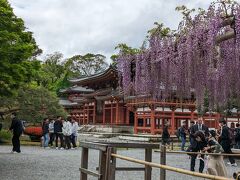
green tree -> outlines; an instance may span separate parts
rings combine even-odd
[[[46,117],[54,117],[59,115],[61,116],[65,116],[67,115],[62,106],[58,104],[59,100],[54,92],[53,93],[42,87],[33,87],[29,86],[29,87],[20,88],[18,91],[18,95],[16,97],[8,98],[4,97],[0,97],[0,108],[4,108],[6,113],[5,114],[5,115],[9,114],[6,112],[11,112],[13,109],[18,111],[19,117],[20,118],[25,120],[29,122],[36,123],[40,122]]]
[[[89,54],[81,55],[76,55],[72,57],[67,60],[66,64],[68,64],[71,71],[76,73],[76,72],[83,76],[88,76],[102,71],[107,68],[108,65],[105,60],[106,58],[106,57],[100,54],[95,54],[87,53]]]
[[[32,64],[27,61],[32,57],[38,55],[41,51],[36,44],[31,32],[26,31],[23,20],[14,15],[13,11],[9,3],[5,0],[0,0],[0,73],[0,92],[1,96],[5,96],[12,95],[14,91],[18,89],[21,84],[29,81],[28,75],[32,73],[32,69],[27,68]]]

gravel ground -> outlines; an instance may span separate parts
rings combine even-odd
[[[81,148],[74,150],[66,150],[44,149],[40,147],[28,146],[22,146],[22,154],[10,154],[11,146],[0,146],[0,179],[3,180],[56,180],[71,180],[80,179],[80,172],[79,174]],[[167,165],[168,165],[185,169],[189,169],[190,159],[185,155],[177,155],[171,154],[167,156]],[[143,172],[116,172],[116,180],[136,180],[143,179]],[[118,154],[124,155],[140,159],[144,159],[144,150],[129,150],[119,149]],[[167,171],[167,180],[176,180],[197,179],[201,179],[185,175],[179,174],[172,172]],[[98,151],[92,150],[90,152],[89,167],[93,170],[97,167]],[[117,160],[117,166],[139,167],[140,165],[135,164],[121,160]],[[159,169],[153,168],[153,180],[159,179]],[[160,154],[156,152],[153,152],[153,162],[158,163],[160,158]],[[240,168],[232,167],[227,167],[229,175]],[[198,161],[195,168],[198,169]],[[92,180],[96,178],[90,177],[88,178]],[[239,166],[240,165],[240,161],[238,161]]]

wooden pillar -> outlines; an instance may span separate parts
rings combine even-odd
[[[191,121],[194,121],[194,112],[195,111],[191,110]]]
[[[155,130],[154,132],[155,128],[155,115],[154,117],[155,113],[154,105],[152,104],[150,108],[151,110],[151,117],[150,121],[151,125],[151,134],[155,134]]]
[[[96,122],[96,102],[94,102],[93,109],[93,123],[95,126]]]
[[[103,103],[103,115],[102,119],[103,117],[103,122],[102,122],[104,126],[106,124],[105,113],[105,100]]]
[[[135,111],[134,115],[135,113],[134,120],[134,134],[137,134],[138,132],[137,128],[138,124],[138,122],[137,111]]]
[[[172,109],[171,116],[171,134],[174,134],[175,130],[175,111],[176,110]]]
[[[111,102],[111,114],[110,112],[111,116],[111,125],[113,125],[113,109],[112,100]]]
[[[119,111],[119,101],[117,99],[116,108],[116,117],[115,118],[116,124],[120,124]]]
[[[217,113],[216,116],[215,125],[215,129],[219,129],[218,124],[218,123],[220,119],[220,113]]]

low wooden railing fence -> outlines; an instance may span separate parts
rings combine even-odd
[[[80,180],[87,180],[88,175],[95,176],[99,180],[115,180],[116,171],[144,171],[144,180],[152,180],[152,168],[160,168],[160,180],[166,180],[166,170],[188,175],[194,176],[195,177],[199,177],[207,179],[220,180],[232,180],[229,178],[223,177],[206,174],[200,173],[178,168],[172,167],[166,165],[166,153],[168,153],[165,146],[161,146],[160,151],[160,164],[152,162],[152,150],[159,148],[159,144],[155,143],[119,143],[97,142],[89,142],[85,141],[80,143],[80,147],[82,147],[81,167],[79,168],[80,172]],[[145,149],[145,160],[141,160],[117,154],[117,148],[132,148],[137,149],[135,148]],[[89,149],[99,150],[99,158],[98,167],[95,169],[98,171],[89,170],[88,165]],[[116,167],[116,158],[139,164],[144,165],[144,167]],[[176,151],[172,151],[172,153],[177,153]]]

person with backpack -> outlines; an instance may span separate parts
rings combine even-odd
[[[17,118],[17,113],[15,112],[14,111],[11,115],[12,121],[11,125],[9,129],[10,130],[11,130],[13,134],[12,140],[13,150],[12,148],[12,153],[21,153],[20,146],[20,141],[19,139],[21,135],[23,132],[23,125],[21,121]]]
[[[229,154],[233,154],[231,150],[231,139],[230,135],[231,131],[229,127],[227,125],[227,121],[226,123],[225,119],[221,119],[220,122],[221,131],[220,133],[219,140],[220,144],[222,147],[225,153]],[[230,162],[226,163],[229,165],[234,166],[236,167],[237,165],[233,156],[228,156]]]
[[[239,123],[236,124],[235,133],[235,143],[236,143],[235,147],[236,149],[240,149],[240,127]]]

